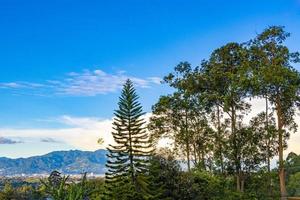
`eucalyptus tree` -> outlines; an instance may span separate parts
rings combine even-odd
[[[123,88],[121,96],[118,104],[119,108],[115,112],[115,116],[113,124],[113,131],[112,133],[115,143],[109,145],[107,157],[108,155],[107,165],[108,171],[105,176],[106,180],[108,193],[107,192],[108,199],[143,199],[150,193],[147,187],[147,179],[146,175],[149,169],[149,161],[152,151],[152,147],[149,138],[149,136],[145,128],[145,121],[143,118],[144,112],[142,111],[142,107],[138,101],[138,96],[131,81],[127,80]],[[114,193],[117,186],[120,191],[122,192]]]
[[[203,60],[200,67],[196,67],[193,72],[191,76],[189,76],[189,83],[190,87],[187,89],[194,94],[198,94],[199,100],[202,104],[205,110],[207,115],[209,116],[211,125],[215,128],[214,153],[214,161],[218,169],[220,169],[221,173],[225,173],[225,157],[227,137],[228,133],[227,129],[228,123],[225,123],[223,110],[224,108],[224,99],[223,99],[225,92],[223,85],[223,79],[222,74],[215,73],[211,73],[212,65],[215,63]]]
[[[256,134],[260,135],[260,141],[258,145],[259,145],[260,150],[263,155],[264,159],[264,161],[267,165],[267,169],[269,174],[271,171],[271,163],[270,165],[271,160],[274,156],[278,154],[278,133],[276,127],[276,120],[272,111],[271,113],[261,112],[250,120],[250,126],[252,127],[252,131]],[[267,126],[265,125],[266,121],[267,118],[268,124]],[[265,116],[268,114],[268,117]]]
[[[175,89],[175,91],[172,95],[163,96],[159,99],[158,103],[153,106],[153,116],[151,119],[150,127],[153,133],[158,133],[157,136],[168,136],[174,138],[174,143],[177,150],[182,150],[186,158],[189,171],[191,168],[191,161],[194,161],[194,164],[199,165],[205,168],[205,160],[211,149],[210,135],[212,130],[209,127],[203,108],[203,106],[199,100],[198,94],[192,93],[189,90],[192,85],[190,78],[192,75],[192,69],[189,63],[185,62],[180,62],[175,68],[174,72],[164,78],[165,82]]]
[[[165,81],[172,87],[188,96],[190,115],[190,127],[193,133],[192,136],[194,155],[194,164],[204,169],[208,167],[215,170],[216,165],[221,167],[221,172],[223,172],[224,166],[223,158],[224,134],[224,125],[221,121],[222,112],[218,105],[216,110],[214,106],[217,101],[212,93],[214,91],[208,91],[207,88],[212,86],[215,83],[201,71],[202,67],[196,67],[192,69],[190,64],[186,62],[181,62],[175,67],[174,72],[165,77]],[[217,124],[213,123],[216,121],[214,114],[217,109]],[[205,60],[200,65],[206,65]],[[215,130],[212,126],[218,127]]]
[[[230,127],[229,146],[229,152],[228,159],[232,161],[235,169],[236,179],[236,187],[239,192],[241,189],[241,153],[238,145],[237,122],[242,119],[244,114],[249,110],[250,106],[245,100],[248,95],[249,79],[248,56],[247,51],[242,44],[234,43],[229,43],[215,50],[211,55],[208,61],[209,64],[203,66],[202,72],[208,77],[214,81],[208,91],[217,102],[218,106],[222,107],[222,109],[229,117],[231,128]]]
[[[251,52],[252,60],[257,60],[251,65],[255,72],[254,76],[257,84],[253,85],[259,85],[257,95],[264,95],[273,107],[276,112],[277,121],[278,141],[279,167],[279,173],[281,196],[282,199],[286,199],[285,173],[283,156],[284,144],[284,137],[285,129],[289,129],[293,131],[295,127],[294,119],[296,106],[299,106],[299,99],[300,77],[299,73],[292,67],[292,63],[299,62],[299,53],[291,53],[286,45],[284,45],[285,40],[291,35],[283,30],[285,28],[278,26],[272,26],[265,30],[254,39],[251,45]]]
[[[181,152],[186,156],[188,171],[191,167],[192,141],[192,132],[190,124],[190,114],[189,110],[190,108],[187,99],[183,94],[176,92],[174,94],[166,96],[161,96],[158,102],[153,107],[153,115],[151,118],[149,127],[153,134],[155,138],[167,137],[173,139],[176,152]]]
[[[259,159],[260,157],[260,166],[261,166],[266,163],[267,165],[267,172],[266,177],[267,182],[263,185],[267,186],[264,188],[267,192],[266,195],[273,198],[276,193],[276,191],[274,191],[273,182],[273,178],[274,174],[271,170],[271,159],[276,155],[278,155],[278,134],[276,126],[276,120],[274,116],[274,112],[268,113],[270,112],[262,112],[260,113],[259,113],[254,117],[250,120],[249,125],[251,128],[253,136],[256,137],[258,136],[258,140],[256,144],[257,145],[258,155]]]
[[[202,148],[197,148],[202,150],[204,146],[209,147],[209,152],[213,154],[213,156],[209,156],[209,159],[213,161],[215,167],[223,173],[225,168],[224,163],[224,159],[225,133],[224,124],[221,119],[223,115],[222,108],[222,101],[219,96],[222,92],[222,83],[207,74],[204,71],[210,63],[204,60],[202,62],[200,67],[195,67],[193,70],[188,62],[183,62],[176,66],[173,72],[165,77],[165,81],[172,87],[190,97],[189,101],[192,102],[192,106],[189,107],[194,110],[194,115],[199,117],[194,119],[202,119],[200,120],[194,120],[194,125],[198,123],[199,125],[194,126],[199,134],[194,135],[196,140],[202,140]],[[205,137],[206,144],[203,142]]]

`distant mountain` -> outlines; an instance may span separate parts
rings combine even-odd
[[[70,151],[57,151],[49,153],[45,155],[26,158],[10,159],[11,158],[1,157],[0,160],[0,176],[4,176],[19,175],[23,174],[27,175],[38,174],[49,174],[52,170],[57,170],[65,174],[79,174],[84,172],[98,174],[105,174],[106,150],[98,150],[94,152],[87,151],[73,150]]]

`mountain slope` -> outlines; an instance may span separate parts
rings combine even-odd
[[[12,159],[7,158],[3,157],[0,158],[0,176],[14,175],[27,174],[25,175],[38,174],[49,174],[51,171],[56,170],[60,171],[65,174],[79,174],[83,172],[98,174],[105,174],[106,150],[98,150],[94,152],[86,151],[72,150],[70,151],[57,151],[49,153],[45,155],[26,158]]]

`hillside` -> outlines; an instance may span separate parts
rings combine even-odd
[[[69,151],[57,151],[46,154],[41,156],[36,156],[27,158],[9,159],[11,158],[1,157],[0,160],[0,176],[16,175],[27,174],[25,175],[40,174],[47,174],[54,170],[57,170],[65,174],[79,174],[83,172],[98,174],[105,174],[106,150],[99,150],[92,152],[88,151],[72,150]]]

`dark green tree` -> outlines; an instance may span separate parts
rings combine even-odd
[[[289,195],[294,196],[299,196],[300,194],[300,156],[293,152],[290,152],[287,157],[285,163],[286,172],[287,178],[287,188]]]
[[[284,44],[285,40],[291,35],[289,33],[285,32],[283,27],[277,26],[272,26],[265,30],[254,39],[251,45],[251,66],[253,73],[252,86],[255,85],[254,90],[256,95],[265,97],[275,109],[277,120],[278,142],[279,166],[279,171],[280,187],[282,199],[286,199],[287,193],[285,183],[285,175],[283,155],[285,135],[287,129],[293,132],[295,129],[294,117],[295,113],[295,109],[299,104],[300,74],[290,65],[294,62],[299,62],[299,53],[291,53],[288,48]]]
[[[251,106],[246,102],[246,98],[248,95],[249,80],[248,75],[249,77],[248,59],[248,55],[246,49],[242,44],[234,43],[229,43],[213,52],[210,57],[207,64],[203,66],[202,73],[204,73],[206,77],[209,77],[217,83],[212,83],[211,87],[207,87],[207,93],[212,94],[207,97],[214,100],[218,106],[222,107],[224,113],[228,115],[231,128],[230,129],[230,134],[228,138],[229,149],[227,157],[233,165],[236,176],[236,187],[239,192],[241,189],[241,154],[239,146],[238,130],[238,122],[241,121],[245,113]]]
[[[213,69],[214,62],[204,61],[201,62],[201,67],[196,67],[186,81],[186,85],[191,93],[198,96],[199,103],[201,103],[205,109],[207,115],[208,115],[212,125],[215,131],[214,132],[214,150],[213,148],[214,156],[214,162],[217,170],[224,174],[226,166],[225,154],[227,147],[228,133],[227,128],[229,123],[225,123],[224,116],[224,95],[226,94],[226,90],[223,86],[224,80],[226,79],[222,73],[214,73]]]
[[[152,156],[151,160],[150,171],[149,170],[150,176],[150,187],[153,192],[153,196],[151,200],[161,199],[160,200],[180,199],[180,196],[178,192],[178,188],[180,187],[180,176],[182,172],[179,163],[175,158],[172,151],[167,149],[160,149]]]
[[[105,176],[108,190],[107,195],[108,199],[145,199],[148,193],[147,175],[149,166],[149,158],[152,152],[151,145],[148,134],[145,129],[145,122],[142,116],[144,113],[142,107],[138,101],[138,96],[131,81],[127,80],[123,88],[121,96],[119,99],[118,108],[115,112],[115,116],[113,124],[113,131],[112,133],[115,143],[110,145],[108,149],[108,160],[106,165],[108,169],[108,171]],[[114,194],[113,190],[118,187],[119,193]]]
[[[287,177],[289,177],[289,176],[294,174],[298,172],[300,172],[300,155],[295,154],[297,153],[291,152],[290,152],[287,157],[285,162],[285,166],[287,173]]]

